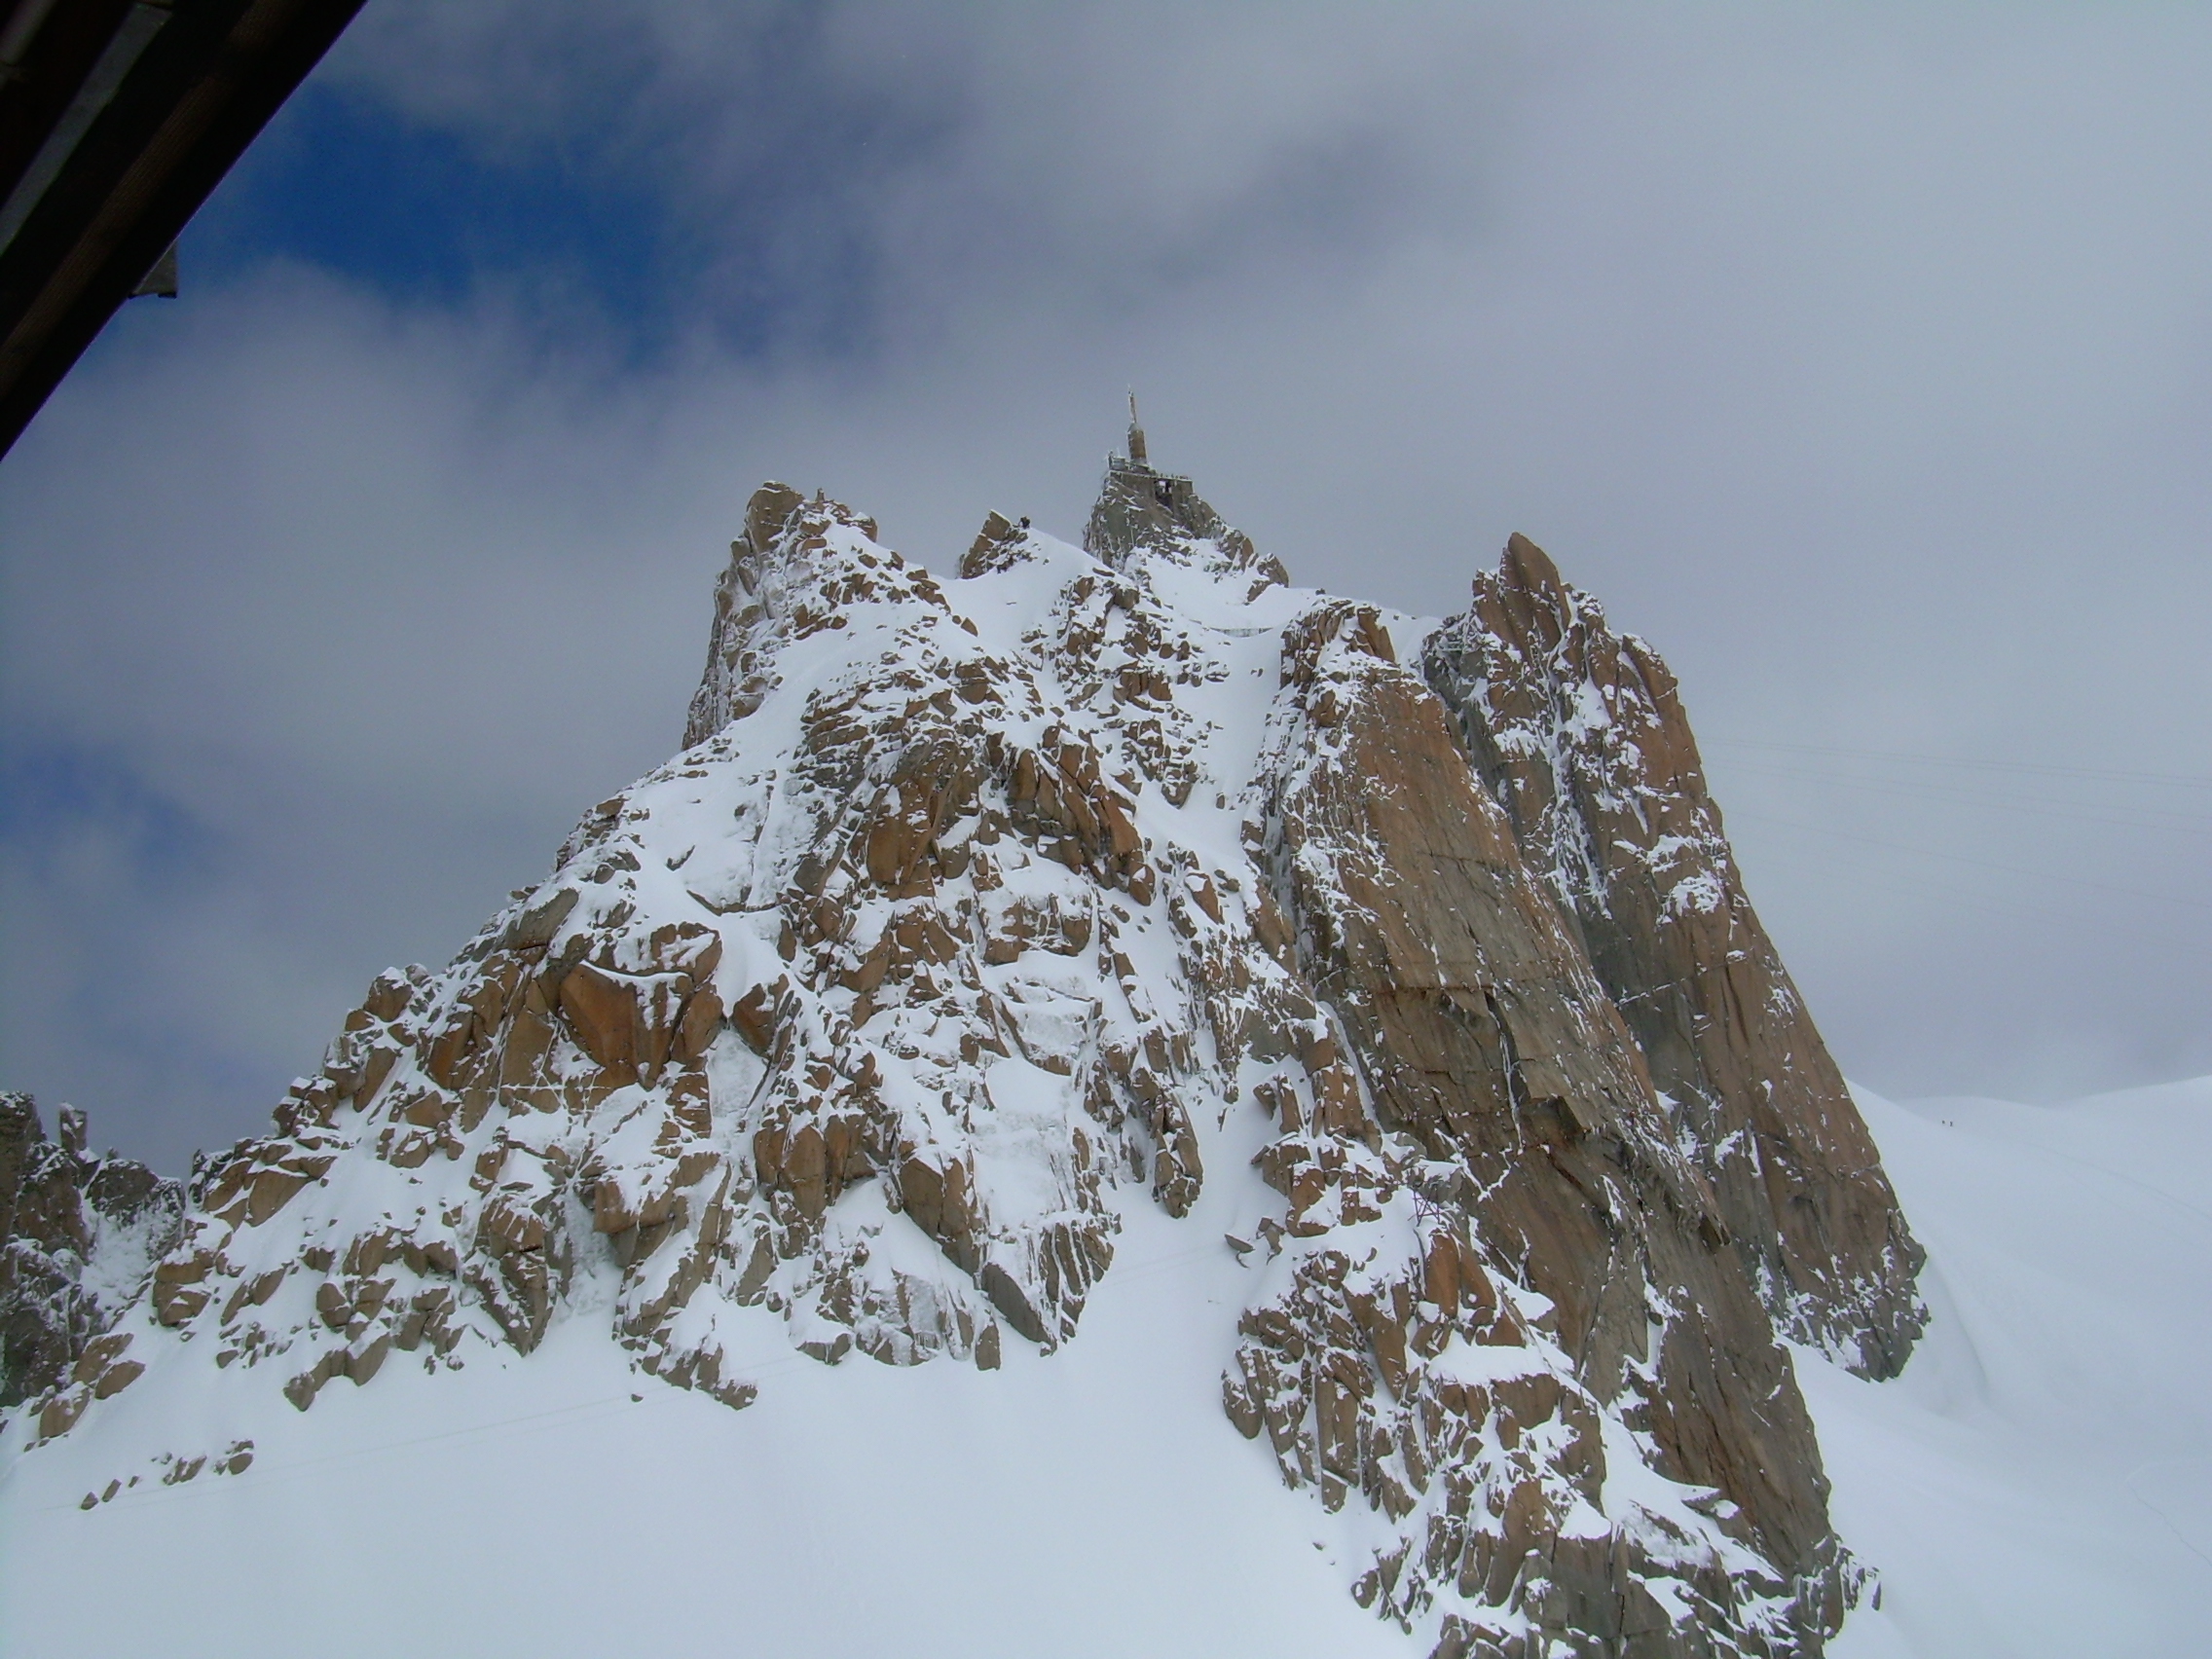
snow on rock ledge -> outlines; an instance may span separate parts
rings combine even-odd
[[[108,1334],[143,1292],[152,1267],[175,1242],[184,1206],[183,1188],[129,1159],[88,1156],[86,1116],[67,1105],[58,1111],[58,1138],[48,1139],[36,1105],[28,1094],[0,1091],[0,1412],[34,1396],[44,1400],[45,1427],[58,1433],[94,1398],[105,1398],[134,1380],[144,1366],[125,1353],[129,1338]]]

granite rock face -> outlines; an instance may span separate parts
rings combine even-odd
[[[1719,1215],[1779,1327],[1788,1336],[1825,1347],[1867,1377],[1895,1375],[1926,1321],[1913,1282],[1923,1260],[1839,1073],[1750,903],[1737,870],[1672,675],[1642,641],[1611,633],[1597,603],[1565,583],[1540,548],[1515,535],[1497,570],[1476,577],[1471,608],[1431,637],[1422,665],[1491,793],[1504,808],[1529,867],[1542,878],[1637,1042],[1719,1205]]]
[[[1133,430],[1078,549],[994,513],[945,581],[883,543],[871,519],[777,484],[756,493],[717,592],[708,664],[678,757],[584,816],[554,863],[444,968],[385,974],[265,1135],[205,1164],[179,1233],[102,1359],[276,1379],[294,1408],[403,1361],[436,1372],[482,1348],[532,1351],[560,1317],[592,1318],[661,1381],[748,1405],[761,1330],[821,1362],[1001,1364],[1011,1346],[1067,1348],[1137,1206],[1194,1225],[1202,1199],[1233,1196],[1249,1296],[1222,1311],[1224,1431],[1263,1443],[1280,1480],[1356,1525],[1362,1561],[1346,1588],[1422,1654],[1817,1655],[1861,1583],[1828,1521],[1819,1449],[1777,1329],[1894,1370],[1917,1332],[1916,1252],[1858,1120],[1741,891],[1666,674],[1518,541],[1465,618],[1434,625],[1296,588],[1179,478],[1153,470]],[[105,1370],[33,1380],[17,1442],[94,1419]]]
[[[61,1386],[141,1292],[154,1263],[175,1243],[184,1208],[183,1187],[129,1160],[87,1156],[85,1115],[66,1105],[59,1110],[58,1138],[49,1140],[35,1103],[27,1093],[0,1092],[0,1409]],[[113,1381],[110,1393],[129,1380]]]
[[[1346,1022],[1396,1170],[1445,1215],[1468,1215],[1471,1235],[1545,1303],[1541,1324],[1593,1413],[1609,1411],[1648,1440],[1639,1451],[1670,1478],[1720,1493],[1741,1537],[1778,1570],[1755,1593],[1828,1609],[1840,1593],[1818,1451],[1788,1362],[1725,1236],[1714,1192],[1680,1148],[1635,1041],[1537,876],[1523,862],[1507,816],[1471,771],[1444,711],[1417,675],[1391,663],[1374,614],[1341,601],[1314,610],[1288,656],[1281,788],[1274,802],[1273,865],[1319,993]],[[1574,1490],[1549,1491],[1540,1472],[1514,1470],[1499,1512],[1445,1480],[1418,1500],[1392,1597],[1408,1610],[1472,1567],[1550,1639],[1620,1641],[1650,1632],[1657,1603],[1630,1591],[1652,1568],[1641,1531],[1626,1527],[1574,1552],[1561,1548]],[[1414,1363],[1396,1411],[1395,1440],[1432,1410],[1481,1443],[1482,1404],[1454,1414],[1431,1371]],[[1687,1587],[1721,1628],[1744,1616],[1753,1587],[1739,1580]],[[1483,1283],[1455,1241],[1451,1276]],[[1603,1435],[1577,1430],[1601,1467]],[[1496,1437],[1509,1445],[1517,1396]]]

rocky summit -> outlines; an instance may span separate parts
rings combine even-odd
[[[1439,623],[1304,589],[1146,451],[1133,426],[1078,547],[993,513],[955,567],[931,570],[888,546],[868,516],[775,483],[756,492],[717,589],[708,662],[677,757],[583,816],[543,881],[520,891],[445,968],[384,974],[264,1135],[203,1161],[128,1286],[38,1266],[63,1199],[14,1198],[11,1282],[56,1286],[11,1305],[6,1456],[90,1433],[132,1392],[229,1388],[285,1414],[413,1366],[435,1375],[583,1325],[660,1382],[742,1409],[839,1365],[999,1369],[1017,1348],[1066,1365],[1139,1211],[1198,1230],[1201,1197],[1229,1191],[1237,1231],[1189,1240],[1240,1261],[1241,1304],[1198,1308],[1220,1330],[1219,1434],[1256,1442],[1249,1468],[1355,1527],[1341,1588],[1416,1655],[1817,1655],[1865,1577],[1830,1526],[1821,1455],[1785,1343],[1812,1345],[1874,1379],[1900,1368],[1923,1325],[1916,1246],[1860,1116],[1744,891],[1671,675],[1518,535],[1459,616]],[[34,1115],[0,1141],[6,1193],[93,1195],[79,1148],[46,1149]],[[163,1480],[243,1471],[247,1440],[167,1454]],[[75,1262],[109,1261],[81,1220],[62,1224]],[[759,1332],[805,1360],[761,1371]]]

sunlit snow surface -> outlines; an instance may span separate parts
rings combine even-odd
[[[762,1319],[758,1403],[741,1412],[636,1376],[585,1308],[531,1357],[474,1358],[459,1376],[394,1371],[371,1389],[329,1389],[310,1414],[261,1414],[252,1468],[169,1489],[148,1480],[87,1513],[78,1501],[170,1447],[214,1443],[226,1428],[220,1384],[126,1390],[96,1434],[71,1436],[18,1464],[0,1488],[0,1652],[9,1655],[1405,1655],[1412,1645],[1343,1593],[1355,1537],[1277,1479],[1265,1448],[1239,1439],[1216,1401],[1245,1272],[1222,1240],[1220,1199],[1178,1223],[1137,1207],[1077,1340],[1048,1358],[1017,1346],[1003,1370],[814,1363]],[[1842,1659],[2165,1655],[2204,1651],[2212,1549],[2212,1079],[2046,1110],[1979,1100],[1900,1106],[1860,1097],[1931,1264],[1923,1282],[1936,1321],[1901,1381],[1868,1385],[1801,1353],[1845,1539],[1882,1573],[1882,1609],[1862,1608],[1833,1649]]]

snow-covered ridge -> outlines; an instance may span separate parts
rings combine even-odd
[[[885,546],[873,522],[823,497],[764,486],[718,590],[710,658],[680,756],[583,818],[545,881],[517,895],[446,968],[385,975],[275,1125],[206,1167],[176,1246],[92,1373],[33,1400],[6,1425],[5,1455],[97,1425],[126,1399],[190,1391],[204,1427],[163,1467],[233,1466],[258,1421],[408,1363],[435,1376],[594,1331],[644,1372],[739,1407],[807,1380],[762,1357],[999,1366],[1073,1345],[1131,1229],[1189,1225],[1239,1263],[1241,1305],[1220,1309],[1222,1432],[1264,1442],[1280,1478],[1344,1527],[1346,1587],[1428,1650],[1816,1652],[1859,1581],[1827,1525],[1817,1445],[1761,1300],[1840,1346],[1892,1342],[1902,1223],[1845,1125],[1768,1124],[1792,1153],[1788,1180],[1729,1184],[1735,1090],[1767,1052],[1724,1032],[1708,1046],[1701,1115],[1654,1089],[1651,1053],[1574,910],[1594,875],[1564,876],[1556,817],[1532,832],[1468,757],[1475,697],[1438,698],[1435,648],[1371,608],[1295,588],[1182,482],[1117,461],[1083,549],[994,516],[950,579]],[[1832,1237],[1791,1237],[1785,1291],[1758,1280],[1778,1204],[1811,1192]],[[1666,866],[1677,900],[1700,868],[1737,903],[1715,816]],[[1438,636],[1470,651],[1474,613]]]

